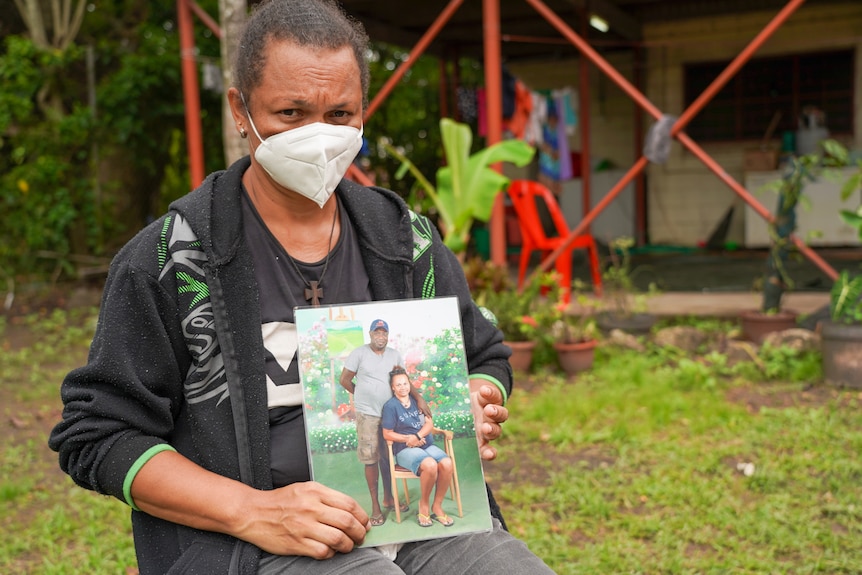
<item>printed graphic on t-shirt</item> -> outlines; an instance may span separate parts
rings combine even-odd
[[[297,355],[297,332],[295,324],[284,322],[271,322],[262,324],[262,330],[265,353],[265,367],[268,397],[268,408],[300,405],[302,401],[302,391],[299,382],[299,373]]]

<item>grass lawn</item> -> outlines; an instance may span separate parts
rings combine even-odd
[[[518,377],[503,438],[497,442],[501,457],[486,466],[486,472],[511,529],[558,573],[862,573],[862,394],[822,386],[813,359],[774,354],[745,369],[730,369],[717,355],[697,359],[653,349],[643,352],[602,349],[593,372],[568,380],[551,370]],[[66,371],[84,362],[94,323],[93,309],[0,318],[0,399],[6,440],[0,450],[0,518],[6,537],[0,538],[0,574],[132,574],[137,571],[126,508],[123,503],[78,489],[57,467],[56,455],[46,447],[46,436],[60,415],[59,384]]]
[[[803,381],[763,382],[717,377],[707,371],[681,369],[659,355],[615,351],[602,354],[593,373],[568,382],[555,375],[534,377],[511,401],[511,418],[499,443],[501,457],[487,467],[489,479],[504,507],[510,528],[561,575],[593,573],[862,573],[862,416],[858,391],[841,391]]]

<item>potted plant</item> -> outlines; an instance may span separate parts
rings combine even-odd
[[[519,291],[503,267],[486,261],[482,273],[476,273],[475,269],[468,273],[468,282],[473,286],[480,285],[484,287],[472,290],[475,303],[486,310],[491,320],[503,332],[505,344],[512,348],[511,364],[514,370],[528,371],[537,344],[540,328],[545,322],[541,318],[545,308],[549,305],[542,296],[542,292],[550,286],[552,280],[548,274],[537,276],[524,285],[523,289]],[[505,276],[494,272],[495,268],[503,269]]]
[[[830,383],[858,388],[862,388],[862,273],[853,275],[847,270],[843,270],[830,291],[830,320],[821,323],[821,347],[824,377]],[[842,185],[841,196],[845,201],[855,193],[859,204],[856,210],[842,210],[839,215],[843,221],[856,229],[862,239],[862,202],[859,197],[862,192],[862,158],[857,163],[858,170]],[[840,162],[847,165],[848,155],[846,149],[837,144],[832,151],[832,155]]]
[[[440,122],[441,137],[447,164],[436,172],[436,188],[403,153],[390,144],[383,142],[383,147],[402,164],[394,177],[401,179],[409,171],[433,202],[437,210],[445,244],[457,255],[462,257],[467,248],[474,219],[484,222],[489,221],[496,196],[508,185],[509,179],[490,167],[498,162],[509,162],[521,167],[530,163],[536,150],[524,141],[515,139],[502,141],[471,154],[472,134],[469,126],[444,117]]]
[[[782,178],[767,185],[777,193],[777,206],[773,221],[767,225],[771,241],[763,280],[761,308],[756,310],[744,310],[740,313],[741,329],[746,339],[759,343],[770,333],[795,327],[798,314],[794,311],[782,308],[782,298],[785,292],[793,287],[793,282],[788,273],[786,265],[793,248],[790,236],[796,229],[796,209],[803,196],[804,184],[817,176],[821,162],[821,153],[813,153],[791,158]]]
[[[610,264],[603,274],[603,299],[605,309],[596,315],[596,322],[603,332],[607,333],[614,329],[618,329],[634,335],[648,334],[656,320],[655,315],[647,312],[646,301],[649,294],[656,291],[655,285],[651,284],[647,294],[637,288],[633,279],[638,271],[631,268],[631,249],[634,245],[634,238],[623,236],[611,241],[609,245],[609,256]]]
[[[558,317],[551,326],[550,333],[560,366],[567,375],[573,375],[590,369],[593,365],[595,349],[597,344],[599,332],[593,313],[596,302],[581,292],[576,284],[571,293],[577,294],[575,300],[575,309],[570,312],[561,306],[556,307],[559,311]]]

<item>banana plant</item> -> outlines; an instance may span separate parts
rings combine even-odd
[[[472,134],[469,126],[444,117],[440,122],[441,137],[447,165],[437,170],[435,187],[406,156],[390,144],[382,142],[387,152],[402,163],[395,175],[396,179],[402,179],[408,172],[412,174],[434,204],[437,210],[445,244],[458,256],[466,252],[472,225],[475,220],[487,222],[490,218],[496,197],[510,183],[508,178],[491,168],[494,163],[509,162],[521,167],[527,165],[532,159],[535,152],[533,147],[521,140],[505,140],[471,154]]]

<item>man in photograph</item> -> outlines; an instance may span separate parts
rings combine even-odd
[[[393,510],[396,503],[393,498],[387,453],[380,426],[383,406],[392,396],[389,380],[389,372],[397,365],[403,365],[403,359],[398,351],[388,346],[389,325],[384,319],[374,319],[369,328],[369,343],[358,347],[352,351],[345,361],[339,383],[354,396],[359,461],[365,465],[365,475],[372,501],[371,525],[376,526],[382,525],[386,518],[379,503],[378,482],[382,476],[384,494],[383,509]],[[400,511],[409,509],[405,504]]]

